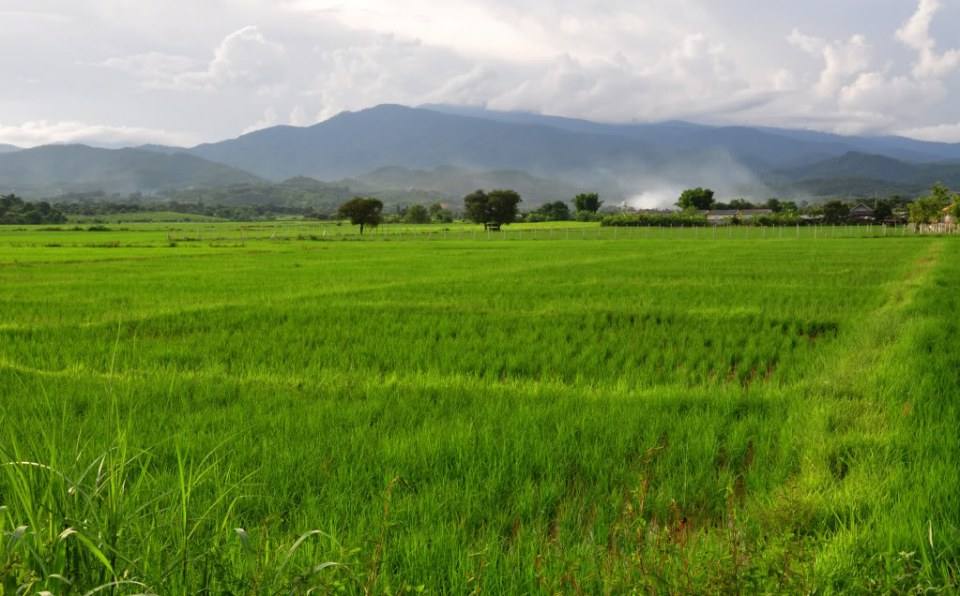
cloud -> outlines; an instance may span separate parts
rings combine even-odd
[[[897,134],[908,137],[927,141],[938,142],[956,142],[960,137],[960,122],[952,123],[939,124],[931,126],[918,127],[899,130]]]
[[[335,21],[351,29],[368,31],[397,36],[473,56],[502,59],[534,59],[546,57],[553,53],[553,49],[525,31],[521,22],[501,18],[494,4],[464,0],[448,0],[441,2],[430,0],[407,0],[400,2],[377,0],[295,0],[288,3],[288,8],[300,13]]]
[[[871,49],[864,36],[856,34],[844,41],[835,41],[831,42],[815,37],[805,35],[795,28],[787,39],[791,44],[809,54],[822,56],[823,67],[814,89],[819,97],[832,97],[847,81],[866,70],[871,62]]]
[[[142,80],[147,88],[158,88],[175,87],[175,81],[184,73],[190,72],[203,67],[203,62],[190,57],[166,54],[158,52],[150,52],[141,54],[110,58],[98,63],[99,66],[123,72]]]
[[[802,9],[786,6],[773,11],[750,0],[654,2],[650,0],[467,0],[395,2],[391,0],[143,0],[135,11],[123,10],[124,0],[37,1],[45,16],[24,15],[0,37],[0,70],[8,83],[0,94],[0,112],[8,124],[44,121],[136,124],[142,131],[190,130],[203,140],[215,140],[274,123],[309,124],[343,111],[385,103],[448,103],[524,110],[608,121],[686,119],[719,124],[755,124],[880,133],[919,129],[960,121],[960,107],[949,99],[960,91],[960,80],[949,75],[960,69],[960,51],[939,49],[931,33],[939,25],[955,25],[958,0],[917,0],[912,17],[884,4],[871,5],[871,18],[827,0],[810,0]]]
[[[485,104],[494,109],[538,111],[610,121],[653,120],[675,117],[692,118],[732,114],[765,103],[770,97],[768,90],[756,88],[738,74],[736,67],[726,56],[724,46],[710,41],[702,34],[696,33],[685,36],[676,47],[651,65],[638,62],[621,55],[608,59],[583,60],[566,54],[523,71],[515,82],[501,76],[497,86],[487,88],[488,98]]]
[[[265,110],[262,118],[243,130],[243,134],[245,134],[258,130],[277,125],[281,123],[277,112],[274,108],[269,107]]]
[[[936,42],[930,34],[930,27],[934,16],[941,8],[940,0],[920,0],[917,10],[904,26],[897,30],[896,36],[902,43],[918,52],[918,58],[913,67],[913,74],[918,78],[937,78],[945,76],[960,67],[960,50],[954,49],[940,53],[936,52]]]
[[[184,146],[192,144],[193,140],[190,135],[162,130],[134,127],[105,125],[66,121],[52,122],[40,120],[27,122],[13,126],[0,124],[0,141],[21,147],[31,147],[50,144],[87,144],[95,146],[108,147],[134,146],[144,144],[153,143],[177,146]]]
[[[146,88],[174,90],[215,90],[227,87],[239,87],[261,93],[285,79],[285,48],[280,44],[268,40],[256,26],[247,26],[226,35],[214,50],[212,59],[205,64],[198,60],[184,56],[152,52],[108,59],[99,64],[104,67],[116,69],[140,78]]]
[[[256,26],[247,26],[226,36],[215,50],[213,59],[205,72],[187,74],[181,77],[181,81],[197,83],[203,86],[239,85],[246,87],[262,87],[283,78],[283,59],[285,52],[284,47],[267,39]]]
[[[840,90],[839,97],[840,106],[851,109],[894,114],[898,112],[913,111],[919,107],[937,103],[945,97],[946,92],[944,86],[937,80],[917,80],[907,76],[898,76],[890,77],[878,72],[861,73],[854,81]]]

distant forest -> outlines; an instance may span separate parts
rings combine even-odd
[[[0,224],[18,224],[25,225],[48,224],[57,224],[66,222],[67,218],[63,212],[53,207],[46,201],[34,202],[27,202],[12,194],[10,195],[0,196]]]

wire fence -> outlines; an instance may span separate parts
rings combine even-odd
[[[936,235],[957,235],[960,231],[956,225],[939,224],[920,226],[909,224],[887,225],[871,225],[746,226],[708,226],[704,227],[664,226],[610,227],[591,226],[556,228],[504,227],[499,231],[486,231],[481,228],[431,226],[392,228],[388,225],[366,231],[362,236],[357,230],[332,229],[328,226],[312,231],[305,229],[278,231],[270,237],[275,240],[340,240],[373,241],[432,240],[466,240],[490,242],[579,240],[666,240],[689,241],[714,240],[815,240],[906,237]]]
[[[370,242],[427,241],[465,241],[488,242],[603,240],[608,241],[784,241],[793,240],[822,241],[837,239],[899,238],[925,236],[954,236],[960,234],[960,228],[954,224],[917,225],[913,224],[770,226],[664,226],[606,227],[595,224],[520,224],[505,226],[499,231],[488,231],[479,226],[460,224],[428,224],[422,225],[388,224],[368,229],[361,235],[358,227],[328,222],[293,221],[289,222],[271,222],[192,224],[169,226],[140,226],[114,227],[102,232],[65,230],[51,231],[41,228],[12,230],[0,235],[0,245],[14,247],[111,247],[201,245],[216,247],[245,246],[251,242],[283,243],[337,241]]]

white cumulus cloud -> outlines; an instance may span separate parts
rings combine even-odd
[[[162,130],[125,126],[118,126],[69,121],[59,121],[55,122],[39,120],[26,122],[16,125],[5,125],[0,122],[0,138],[3,142],[22,147],[31,147],[55,143],[68,144],[88,144],[96,146],[109,147],[131,146],[152,143],[179,146],[190,144],[193,140],[190,134],[176,133]]]
[[[918,57],[913,68],[914,75],[919,78],[941,77],[950,73],[960,67],[960,50],[954,49],[938,54],[936,40],[931,36],[930,27],[934,16],[942,7],[940,0],[920,0],[916,11],[906,24],[896,32],[896,37],[903,43],[918,52]]]

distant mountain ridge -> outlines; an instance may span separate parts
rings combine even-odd
[[[383,105],[354,112],[345,112],[309,127],[275,126],[223,141],[184,148],[151,145],[115,150],[75,146],[50,146],[24,150],[0,148],[0,192],[18,191],[29,196],[88,190],[155,193],[194,188],[233,187],[282,182],[299,176],[348,184],[351,190],[404,201],[421,194],[426,201],[449,195],[455,198],[478,187],[511,186],[530,198],[527,204],[567,198],[579,190],[597,190],[613,202],[654,193],[665,201],[685,187],[710,186],[722,197],[764,198],[775,195],[814,198],[822,196],[918,192],[939,180],[960,184],[960,144],[936,143],[896,137],[850,137],[812,131],[740,126],[711,126],[682,122],[616,124],[517,112],[497,112],[478,108],[431,105],[415,108],[393,105]]]
[[[381,168],[360,176],[339,181],[357,192],[373,194],[387,190],[398,192],[407,191],[413,193],[420,191],[437,197],[460,198],[477,189],[509,188],[517,191],[530,202],[539,203],[554,199],[570,198],[585,189],[555,181],[536,177],[522,171],[512,170],[487,171],[479,172],[448,166],[443,166],[430,170],[415,170],[392,166]]]
[[[960,162],[912,163],[880,155],[852,152],[843,155],[804,166],[778,172],[785,187],[802,190],[821,196],[839,194],[879,195],[892,193],[915,194],[925,191],[936,181],[955,188],[960,187]]]
[[[192,187],[208,187],[257,182],[259,178],[246,172],[184,153],[165,155],[137,149],[101,149],[80,145],[51,145],[0,154],[0,192],[13,192],[27,196],[55,196],[62,193],[101,190],[112,193],[154,192]]]
[[[627,159],[649,161],[655,158],[656,152],[642,143],[624,137],[576,134],[553,127],[534,124],[508,124],[480,118],[451,115],[433,111],[393,105],[384,105],[357,112],[346,112],[307,128],[279,126],[247,134],[235,139],[196,147],[190,150],[192,154],[247,170],[265,178],[276,180],[301,175],[324,179],[336,179],[355,176],[388,166],[416,169],[428,169],[445,165],[478,170],[523,170],[535,175],[551,175],[560,169],[581,170]]]
[[[915,166],[960,158],[960,144],[934,143],[896,137],[851,137],[810,131],[734,126],[717,127],[681,122],[645,124],[613,124],[517,112],[497,112],[476,108],[429,105],[417,108],[384,105],[356,112],[346,112],[311,127],[274,127],[218,143],[202,145],[190,150],[193,154],[248,170],[267,179],[280,179],[299,174],[325,179],[355,179],[388,167],[421,172],[451,166],[465,172],[520,171],[563,187],[594,188],[616,199],[628,198],[651,187],[673,189],[691,186],[712,186],[725,196],[767,196],[785,193],[811,194],[811,185],[792,186],[792,182],[811,179],[816,173],[805,169],[851,154],[874,154],[903,163],[901,169],[911,171],[895,180],[878,177],[866,162],[846,168],[834,168],[834,180],[871,180],[870,188],[901,190],[914,187],[926,176],[949,175],[952,166],[925,168]],[[859,182],[851,187],[857,193],[864,187]],[[829,195],[844,189],[831,187]]]
[[[953,159],[960,160],[960,143],[938,143],[893,136],[848,136],[809,130],[799,130],[770,127],[730,126],[710,126],[681,121],[617,124],[599,123],[586,120],[519,112],[500,112],[468,107],[452,106],[440,104],[425,104],[422,108],[446,113],[485,118],[505,122],[541,124],[575,132],[618,135],[646,139],[656,138],[667,146],[678,148],[697,146],[723,146],[739,154],[757,155],[772,148],[779,150],[777,154],[762,157],[791,165],[791,157],[799,155],[807,158],[819,154],[826,157],[852,152],[878,154],[909,161],[939,161]],[[784,152],[787,143],[795,144]]]

